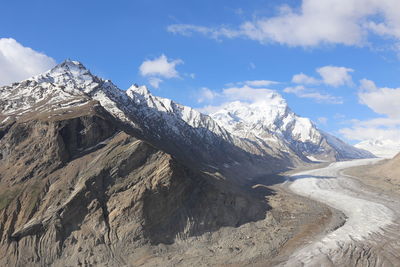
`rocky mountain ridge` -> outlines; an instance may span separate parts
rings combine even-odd
[[[178,104],[169,99],[154,96],[143,86],[132,86],[126,91],[120,90],[110,81],[101,79],[91,74],[81,63],[74,61],[66,61],[48,72],[11,86],[0,89],[0,95],[3,102],[0,120],[4,122],[17,116],[22,116],[27,113],[70,109],[86,103],[91,100],[98,101],[108,112],[146,137],[151,136],[153,141],[162,140],[172,140],[176,150],[184,151],[182,143],[189,151],[200,144],[204,147],[198,150],[197,154],[205,154],[200,151],[205,147],[208,154],[217,154],[222,146],[233,146],[225,149],[238,149],[251,158],[266,157],[274,161],[273,165],[285,165],[292,166],[308,159],[339,160],[372,156],[371,154],[348,145],[333,137],[318,130],[309,119],[299,117],[290,110],[282,97],[271,91],[271,97],[258,104],[232,103],[223,110],[209,116],[203,114],[189,107]],[[220,165],[233,166],[238,160],[228,158],[224,160],[220,159]],[[217,161],[214,157],[210,162]]]

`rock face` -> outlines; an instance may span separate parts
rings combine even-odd
[[[266,139],[258,140],[231,133],[212,118],[167,99],[152,96],[145,87],[134,86],[124,92],[109,81],[94,76],[78,62],[66,61],[48,72],[25,81],[0,88],[0,266],[66,266],[92,265],[121,266],[132,262],[137,248],[153,244],[168,244],[227,226],[237,227],[248,222],[262,220],[269,208],[264,195],[249,186],[251,178],[304,163],[304,155],[296,152],[296,146],[288,146],[285,140],[280,146],[270,146]]]
[[[50,116],[50,120],[37,113],[23,119],[17,119],[2,127],[0,143],[2,158],[0,162],[0,266],[7,266],[57,266],[99,264],[110,266],[126,265],[136,248],[146,244],[169,243],[208,231],[212,231],[224,226],[237,226],[250,221],[262,219],[268,206],[263,199],[250,194],[234,183],[212,174],[208,174],[188,167],[169,154],[144,141],[123,132],[120,121],[116,120],[101,107],[94,103],[82,106],[78,116]]]

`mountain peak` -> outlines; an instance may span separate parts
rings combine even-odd
[[[56,76],[60,74],[65,73],[71,74],[71,76],[77,76],[84,73],[89,73],[90,75],[90,72],[83,64],[78,61],[68,59],[57,65],[43,75]]]
[[[52,83],[64,87],[78,89],[86,93],[91,91],[98,86],[101,80],[92,74],[83,64],[78,61],[68,59],[57,65],[52,69],[45,73],[40,75],[33,78],[36,81],[40,83],[45,82]]]
[[[148,88],[144,85],[138,86],[136,83],[127,89],[127,93],[132,92],[130,93],[134,92],[134,93],[142,95],[142,96],[151,95],[151,94]]]

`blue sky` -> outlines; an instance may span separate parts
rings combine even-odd
[[[16,43],[6,42],[0,48],[0,83],[24,78],[28,75],[69,58],[80,61],[95,74],[111,80],[122,89],[127,89],[132,83],[147,84],[153,93],[199,109],[208,106],[218,106],[229,100],[223,90],[233,87],[242,88],[247,85],[252,91],[267,88],[280,92],[295,112],[316,122],[320,128],[341,136],[351,143],[373,138],[400,139],[400,111],[395,107],[400,101],[400,21],[397,14],[400,9],[400,4],[390,0],[327,0],[279,1],[253,0],[185,1],[148,0],[126,1],[13,1],[1,1],[0,38],[12,38]],[[23,61],[27,65],[31,57],[36,68],[5,77],[5,73],[18,72],[22,67],[15,67]],[[279,83],[260,83],[256,86],[244,83],[253,80],[264,81],[274,81]],[[34,53],[43,53],[42,58]],[[27,52],[27,46],[34,51]]]

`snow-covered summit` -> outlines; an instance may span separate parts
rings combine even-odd
[[[310,119],[299,116],[292,111],[283,97],[275,91],[270,90],[271,92],[264,98],[252,103],[241,102],[237,101],[226,104],[218,111],[209,115],[230,132],[235,135],[244,138],[248,138],[257,141],[261,140],[272,146],[277,143],[288,148],[301,156],[317,158],[322,160],[331,159],[361,158],[374,155],[353,147],[321,131],[312,123]]]
[[[237,101],[224,105],[222,109],[210,115],[213,118],[226,128],[236,135],[243,137],[247,137],[252,134],[262,139],[266,135],[272,134],[282,138],[289,134],[294,140],[319,142],[315,137],[317,133],[315,127],[309,119],[300,117],[294,114],[289,108],[285,100],[279,95],[275,93],[270,99],[266,100],[258,101],[254,103],[248,103]]]
[[[65,87],[66,90],[75,90],[77,89],[87,93],[91,91],[100,84],[101,80],[95,76],[78,61],[66,60],[52,69],[45,73],[34,77],[31,79],[39,83],[45,82],[54,84]]]
[[[355,145],[355,147],[369,151],[379,157],[386,158],[392,158],[400,152],[400,142],[396,142],[392,140],[386,139],[376,139],[372,140],[366,140],[359,143]]]
[[[201,128],[206,129],[223,138],[229,138],[226,130],[221,127],[211,118],[207,115],[201,113],[193,108],[176,103],[170,99],[160,97],[152,95],[146,86],[139,86],[135,84],[130,87],[125,93],[142,109],[150,109],[149,113],[152,111],[160,112],[161,115],[172,124],[176,124],[176,120],[184,122],[197,129]]]

